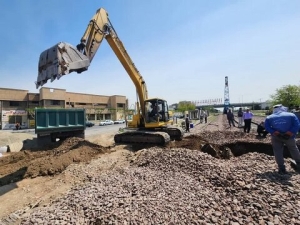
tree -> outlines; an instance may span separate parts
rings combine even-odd
[[[281,104],[290,108],[292,108],[300,105],[300,84],[299,86],[295,85],[286,85],[278,89],[276,89],[276,93],[272,95],[271,94],[271,99],[272,105]]]
[[[28,115],[28,119],[33,120],[35,119],[35,109],[42,108],[44,107],[35,107],[33,108],[26,108],[25,110],[27,111]]]
[[[178,103],[178,105],[177,110],[183,113],[186,111],[195,110],[196,107],[195,104],[194,104],[189,101],[182,101]]]
[[[103,108],[95,108],[96,120],[99,120],[97,119],[102,120],[102,118],[100,118],[101,115],[104,110],[105,112],[105,109]]]

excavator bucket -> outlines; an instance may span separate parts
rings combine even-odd
[[[60,79],[64,75],[74,72],[80,73],[88,69],[90,62],[89,58],[81,52],[77,50],[77,48],[65,42],[61,42],[56,45],[48,49],[41,53],[39,60],[38,71],[38,75],[36,83],[36,89],[44,85],[50,79],[52,83],[56,79]]]

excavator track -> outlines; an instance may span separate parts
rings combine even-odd
[[[184,130],[182,128],[173,126],[170,126],[166,127],[166,128],[161,131],[163,131],[169,134],[171,140],[175,140],[179,141],[182,140],[184,134]]]
[[[170,136],[169,134],[165,132],[149,131],[130,131],[130,130],[123,133],[116,134],[114,137],[114,140],[116,144],[144,144],[161,145],[165,145],[170,142]]]
[[[115,134],[114,139],[116,144],[144,144],[161,145],[165,145],[171,141],[172,140],[182,140],[184,131],[180,128],[169,126],[158,130],[148,131],[150,130],[138,130],[132,129],[134,130],[126,129],[127,130],[123,133]]]

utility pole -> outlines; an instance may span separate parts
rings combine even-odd
[[[227,111],[230,106],[229,93],[228,77],[226,75],[225,79],[225,83],[224,96],[224,105],[223,114],[227,114]]]

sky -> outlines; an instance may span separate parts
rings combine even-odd
[[[38,94],[35,84],[38,73],[38,62],[40,53],[61,41],[67,42],[75,46],[79,43],[88,23],[98,8],[106,8],[109,18],[131,58],[146,82],[149,97],[159,97],[167,100],[170,105],[182,101],[197,101],[220,98],[224,100],[225,78],[228,75],[230,103],[266,101],[279,88],[285,85],[300,85],[300,79],[300,0],[294,0],[212,0],[156,0],[150,1],[126,0],[50,0],[12,0],[8,1],[0,1],[1,14],[0,27],[0,87],[28,90]],[[129,100],[129,105],[135,104],[136,98],[135,87],[121,64],[104,39],[88,70],[80,74],[72,73],[52,82],[48,81],[43,87],[61,88],[71,92],[105,95],[125,95]]]

